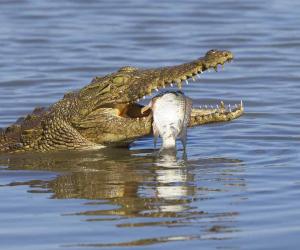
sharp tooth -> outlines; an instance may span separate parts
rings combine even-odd
[[[213,109],[213,105],[210,105],[211,109]]]
[[[143,99],[146,99],[146,96],[143,96]]]
[[[225,105],[223,101],[222,100],[220,104],[222,109],[225,109]]]
[[[207,109],[207,105],[203,106],[206,108],[204,109]]]
[[[201,79],[200,75],[198,74],[195,76],[199,79]]]
[[[216,108],[219,109],[219,105],[217,103]]]
[[[173,87],[173,83],[171,83],[170,86]]]
[[[185,84],[188,85],[188,80],[185,80]]]
[[[158,88],[155,88],[155,91],[158,92],[159,91]]]
[[[229,106],[229,112],[232,112],[231,108]]]
[[[224,64],[222,64],[222,70],[224,70]]]
[[[240,106],[243,107],[243,101],[241,99]]]
[[[200,104],[199,109],[202,109],[202,106]]]
[[[193,81],[195,81],[195,77],[193,75],[192,80]]]
[[[236,110],[238,107],[236,103],[235,106]]]
[[[141,101],[139,100],[141,99],[137,99],[137,102]]]

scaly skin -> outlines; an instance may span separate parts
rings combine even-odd
[[[95,149],[110,145],[127,145],[136,139],[151,134],[152,118],[151,112],[141,113],[142,105],[138,104],[138,100],[156,90],[175,84],[180,88],[183,82],[196,76],[206,70],[212,68],[217,71],[217,66],[233,60],[232,52],[211,50],[203,57],[197,60],[179,65],[152,69],[139,69],[129,66],[121,68],[116,72],[102,77],[97,77],[87,86],[77,92],[67,94],[59,101],[47,109],[37,109],[25,118],[19,120],[14,124],[4,130],[0,130],[0,152],[37,151],[70,150]],[[226,108],[222,102],[220,107],[207,109],[196,108],[192,110],[190,126],[195,126],[209,123],[227,121],[238,118],[244,111],[242,103],[232,109]]]

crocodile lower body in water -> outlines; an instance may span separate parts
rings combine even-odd
[[[4,129],[0,129],[0,152],[48,151],[65,150],[75,150],[96,149],[111,145],[116,146],[127,146],[138,138],[151,134],[152,130],[152,117],[151,110],[144,113],[140,111],[144,106],[139,104],[139,100],[155,91],[170,86],[176,85],[181,89],[183,83],[189,80],[193,80],[206,70],[213,69],[217,71],[217,67],[233,60],[233,54],[229,51],[210,50],[202,57],[196,60],[178,65],[151,69],[140,69],[129,66],[122,67],[117,71],[102,77],[95,77],[90,84],[78,91],[65,94],[63,98],[48,108],[38,108],[25,117],[18,119],[16,123]],[[232,108],[227,107],[222,103],[218,106],[207,108],[192,108],[189,127],[210,123],[230,121],[239,117],[243,114],[244,110],[242,103],[236,105]]]

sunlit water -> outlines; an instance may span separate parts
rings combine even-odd
[[[155,67],[175,64],[198,58],[211,48],[230,49],[237,59],[220,73],[207,73],[195,83],[184,88],[185,93],[193,98],[195,106],[214,103],[220,100],[231,103],[244,99],[246,114],[234,122],[199,127],[188,130],[187,159],[179,151],[177,157],[167,156],[160,158],[153,156],[153,138],[144,138],[134,143],[130,149],[106,149],[99,152],[7,155],[0,157],[0,248],[8,250],[17,249],[87,249],[92,248],[127,249],[298,249],[300,242],[300,171],[299,167],[300,123],[300,59],[300,1],[217,1],[137,1],[33,1],[1,0],[0,5],[0,70],[0,127],[5,127],[37,106],[46,106],[58,100],[65,92],[80,88],[90,82],[93,77],[111,72],[122,66]]]

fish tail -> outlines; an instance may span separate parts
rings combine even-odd
[[[176,148],[176,136],[167,136],[169,137],[162,138],[162,149],[167,149]]]

